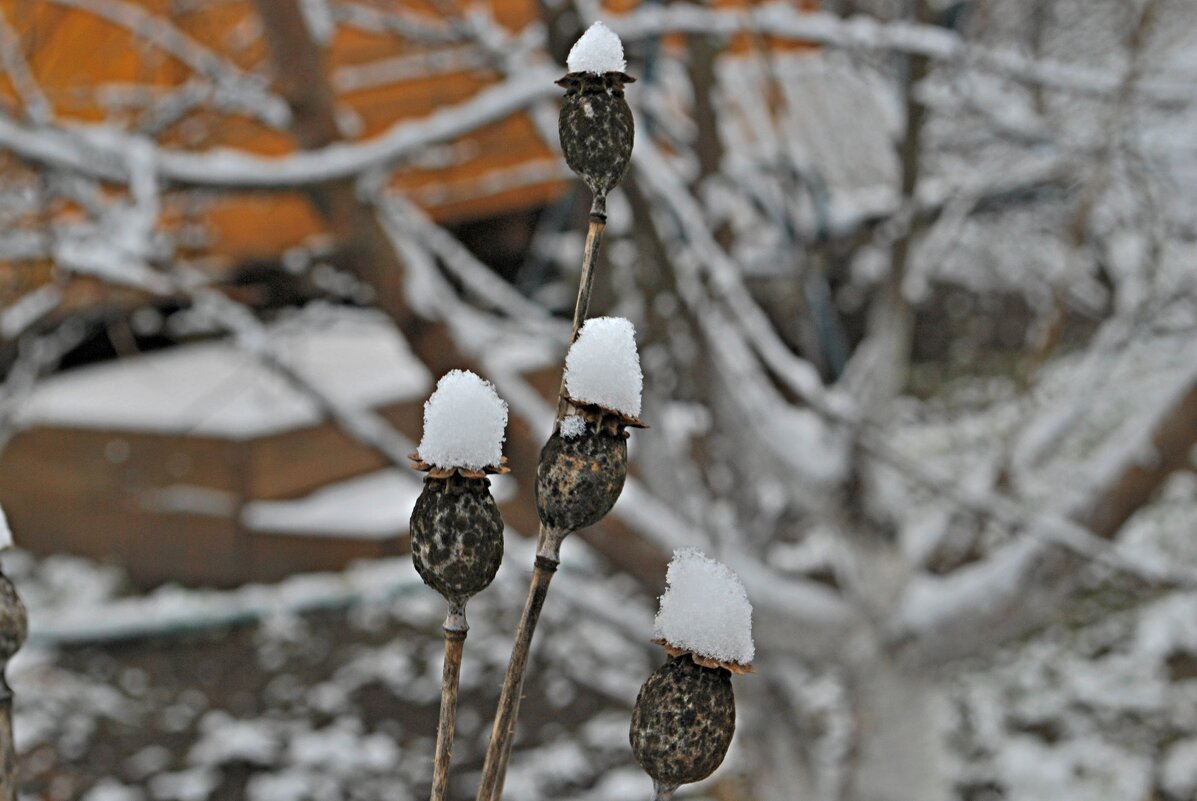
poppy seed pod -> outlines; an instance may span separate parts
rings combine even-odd
[[[635,758],[648,775],[662,788],[671,788],[705,779],[721,764],[729,748],[735,729],[735,702],[729,671],[719,667],[712,668],[699,665],[688,655],[672,657],[652,674],[640,689],[632,715],[630,741]]]
[[[484,476],[469,477],[456,472],[442,479],[429,474],[410,518],[411,548],[415,567],[424,582],[437,591],[452,605],[460,606],[491,583],[501,563],[503,552],[503,523],[497,504],[489,491],[490,481]]]
[[[627,425],[642,425],[593,406],[581,406],[581,414],[565,418],[570,424],[563,424],[550,438],[542,449],[538,465],[535,498],[540,520],[545,527],[568,532],[594,525],[610,510],[617,500],[626,481],[628,462]]]
[[[630,163],[634,137],[633,116],[624,96],[624,85],[636,80],[623,72],[609,72],[598,74],[587,72],[571,72],[556,82],[567,90],[559,118],[559,135],[567,165],[581,178],[597,199],[605,199],[608,192],[620,183]]]

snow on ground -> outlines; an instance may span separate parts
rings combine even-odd
[[[225,340],[188,345],[65,372],[40,382],[20,412],[20,423],[165,432],[245,439],[317,424],[326,417],[315,403],[257,357]],[[266,345],[324,395],[350,408],[371,407],[413,399],[426,392],[431,377],[390,321],[374,313],[338,310],[317,321],[305,317],[301,324],[278,323],[269,328]]]
[[[250,801],[306,801],[312,799],[417,799],[427,796],[439,698],[443,601],[419,582],[408,558],[371,561],[337,574],[298,576],[277,585],[224,591],[165,588],[145,594],[129,593],[116,570],[73,557],[34,559],[22,551],[9,551],[3,563],[29,603],[35,638],[18,657],[9,673],[17,693],[16,724],[23,764],[24,798],[112,801],[203,801],[241,797]],[[648,781],[635,766],[626,741],[630,710],[638,686],[662,657],[648,641],[649,603],[626,578],[594,573],[595,560],[577,549],[561,574],[542,619],[510,781],[528,801],[565,797],[611,801],[638,776],[646,793]],[[534,544],[514,540],[490,603],[471,608],[455,754],[454,799],[472,798],[491,715],[533,558]],[[595,599],[622,598],[615,609],[594,609]]]
[[[2,557],[30,608],[34,638],[11,666],[26,797],[107,801],[242,798],[266,801],[426,797],[439,691],[443,602],[420,583],[407,559],[378,560],[335,574],[297,576],[278,585],[223,591],[165,588],[142,595],[128,592],[117,570],[71,556],[37,560],[17,549]],[[952,736],[961,797],[1083,801],[1151,797],[1181,801],[1196,764],[1191,738],[1197,727],[1197,592],[1147,595],[1141,612],[1116,611],[1133,585],[1106,582],[1061,612],[1060,623],[1037,637],[1005,649],[987,664],[963,664],[943,679],[958,715]],[[509,778],[513,798],[618,801],[650,792],[627,746],[628,713],[639,686],[663,656],[650,644],[651,602],[625,577],[603,577],[584,548],[571,551],[547,603],[533,658],[518,747]],[[462,688],[453,799],[469,799],[532,559],[532,544],[515,539],[488,603],[471,610]],[[822,704],[828,722],[845,713],[843,693],[814,692],[835,682],[817,670],[799,679]],[[1197,512],[1197,490],[1180,486],[1168,492],[1169,520],[1191,519]],[[749,724],[736,735],[740,752],[766,748]],[[1151,517],[1137,524],[1137,536],[1147,537],[1155,524]],[[690,798],[710,798],[710,786],[696,788]],[[735,777],[734,760],[715,777]],[[779,713],[745,706],[743,715]]]

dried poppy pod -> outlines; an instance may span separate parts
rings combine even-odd
[[[667,797],[676,787],[705,779],[722,763],[732,740],[735,728],[735,704],[730,670],[720,667],[706,667],[695,662],[689,654],[673,656],[650,676],[640,690],[633,711],[630,732],[630,742],[636,760],[657,785],[659,797]]]
[[[563,153],[570,168],[580,176],[594,195],[592,214],[605,217],[605,199],[608,192],[620,183],[630,164],[634,135],[633,115],[624,97],[624,86],[636,80],[627,74],[622,44],[617,35],[600,22],[596,22],[575,43],[567,58],[568,73],[555,83],[567,90],[559,117],[559,133]]]
[[[627,448],[628,427],[646,427],[640,420],[593,404],[583,404],[570,399],[569,403],[577,413],[566,417],[542,449],[538,465],[535,497],[540,520],[546,528],[568,532],[594,525],[610,510],[620,495],[627,476],[628,457]]]
[[[622,72],[595,74],[584,72],[571,72],[555,82],[566,91],[559,118],[559,134],[564,156],[569,167],[580,177],[595,196],[597,209],[605,208],[605,196],[621,182],[630,164],[634,137],[634,120],[624,95],[624,85],[636,81],[633,77]]]
[[[427,473],[422,491],[417,500],[410,521],[411,547],[415,568],[425,583],[437,591],[453,606],[463,606],[469,598],[489,586],[501,563],[503,552],[503,522],[496,502],[491,494],[488,474],[509,472],[505,465],[477,470],[438,468],[423,462],[413,455],[414,467]]]
[[[655,782],[658,801],[668,799],[679,785],[704,780],[723,762],[735,730],[735,704],[730,675],[751,672],[755,649],[751,634],[751,607],[744,586],[732,570],[691,547],[676,550],[666,574],[667,587],[654,623],[655,641],[665,647],[670,660],[651,675],[638,693],[629,736],[636,759]]]

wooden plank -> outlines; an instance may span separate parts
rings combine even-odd
[[[372,450],[350,438],[334,423],[320,425],[263,437],[246,443],[248,458],[245,494],[248,499],[283,499],[301,496],[327,484],[356,476],[385,466],[384,460]]]
[[[248,560],[252,566],[250,570],[254,581],[269,582],[277,581],[299,572],[343,570],[355,561],[402,555],[409,552],[409,538],[405,535],[385,539],[369,538],[353,538],[335,534],[291,534],[258,532],[247,535]]]

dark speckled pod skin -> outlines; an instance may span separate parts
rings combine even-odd
[[[625,431],[613,431],[605,426],[596,432],[590,426],[581,436],[567,439],[556,431],[542,449],[538,466],[535,496],[540,520],[544,526],[564,532],[575,531],[595,524],[611,509],[621,493],[627,474],[627,436]]]
[[[624,96],[624,85],[634,79],[622,73],[613,72],[600,75],[585,73],[570,73],[556,83],[567,89],[559,118],[559,133],[564,155],[570,168],[581,177],[593,194],[603,197],[621,181],[630,163],[634,134],[633,117]]]
[[[733,737],[735,725],[735,704],[729,671],[721,668],[707,668],[695,664],[688,654],[672,658],[649,677],[639,692],[632,716],[630,739],[635,758],[648,775],[663,787],[674,787],[699,781],[710,775],[722,762]]]
[[[489,480],[485,478],[470,478],[454,475],[444,479],[428,477],[413,510],[410,522],[411,544],[414,566],[424,582],[437,591],[451,604],[463,605],[470,597],[484,589],[491,583],[501,563],[503,552],[503,524],[498,507],[489,490]]]

